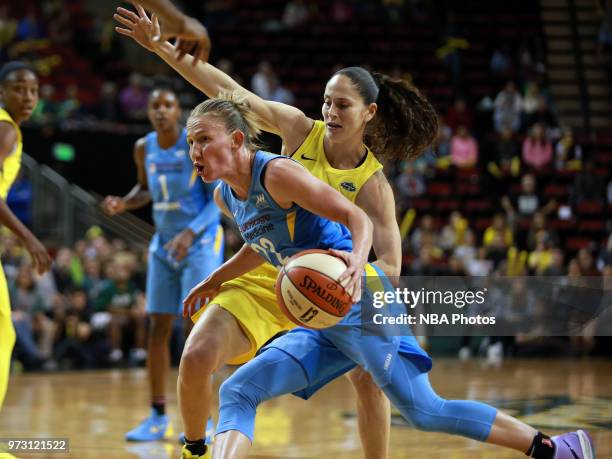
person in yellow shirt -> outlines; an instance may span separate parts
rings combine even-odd
[[[6,197],[11,186],[19,172],[23,145],[20,124],[29,118],[38,101],[38,79],[32,68],[23,62],[14,61],[6,64],[0,70],[0,95],[2,106],[0,110],[0,223],[8,228],[21,240],[31,256],[34,269],[41,274],[49,269],[52,261],[45,248],[37,238],[19,221],[6,204]],[[8,383],[11,355],[15,340],[15,333],[12,323],[8,289],[3,270],[0,265],[0,410],[3,403]]]
[[[123,25],[115,30],[132,38],[144,47],[158,54],[184,77],[209,97],[215,97],[222,92],[237,92],[244,95],[261,129],[279,135],[283,142],[283,152],[299,162],[314,175],[332,186],[365,211],[374,224],[374,248],[377,258],[375,263],[389,276],[399,276],[401,265],[401,240],[395,214],[395,202],[391,188],[382,171],[382,166],[373,152],[386,159],[395,160],[417,157],[437,136],[437,119],[434,109],[418,90],[406,82],[370,72],[360,67],[350,67],[339,71],[328,81],[323,98],[322,120],[313,120],[293,106],[264,100],[242,87],[227,75],[211,65],[199,62],[194,66],[192,57],[177,59],[176,48],[169,43],[154,42],[153,37],[159,35],[159,25],[149,19],[143,9],[137,6],[138,14],[120,7],[114,18]],[[178,387],[179,401],[185,432],[184,458],[209,458],[209,452],[204,443],[204,423],[209,414],[212,402],[212,374],[225,363],[242,364],[253,358],[256,352],[277,335],[294,327],[277,306],[274,288],[277,272],[273,266],[265,264],[245,275],[223,284],[215,297],[192,317],[196,323],[186,343],[180,365]],[[366,458],[384,459],[388,454],[390,415],[389,401],[376,386],[368,373],[358,368],[348,376],[357,391],[359,428]],[[303,395],[307,397],[313,394],[319,387],[311,387]]]

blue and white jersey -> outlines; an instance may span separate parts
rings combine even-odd
[[[219,209],[214,205],[213,194],[215,184],[205,184],[196,174],[189,156],[189,148],[186,137],[186,130],[183,129],[177,143],[168,149],[163,149],[159,146],[156,132],[147,133],[145,145],[145,165],[149,189],[153,202],[153,219],[159,238],[158,243],[162,246],[182,230],[189,227],[199,236],[217,229],[220,218]]]
[[[263,184],[263,177],[267,164],[274,159],[291,160],[286,157],[261,151],[255,153],[252,171],[252,180],[246,201],[237,198],[229,185],[222,182],[220,186],[221,195],[228,208],[233,215],[244,240],[254,250],[263,256],[272,264],[277,267],[286,263],[291,256],[306,249],[334,249],[352,251],[352,240],[349,230],[344,226],[314,214],[294,204],[290,209],[282,209],[268,193]]]

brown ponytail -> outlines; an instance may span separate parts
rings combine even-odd
[[[349,77],[362,96],[366,105],[376,101],[378,107],[376,115],[366,126],[365,137],[364,141],[376,154],[379,158],[396,161],[404,159],[416,159],[422,154],[424,150],[434,142],[438,133],[438,120],[435,110],[424,95],[415,87],[406,81],[389,77],[375,72],[371,73],[361,67],[349,67],[336,72]]]

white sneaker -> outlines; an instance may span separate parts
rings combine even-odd
[[[109,355],[109,361],[113,363],[116,363],[123,359],[123,351],[120,349],[113,349]]]

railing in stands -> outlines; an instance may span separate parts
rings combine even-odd
[[[61,245],[73,245],[78,239],[83,237],[89,228],[95,225],[99,226],[107,236],[122,238],[135,247],[143,248],[147,246],[154,231],[153,226],[129,213],[109,217],[102,212],[99,205],[101,197],[89,193],[77,186],[70,183],[55,171],[45,165],[41,165],[31,157],[24,154],[22,160],[22,170],[31,183],[33,192],[32,215],[32,228],[36,235],[47,243]]]

